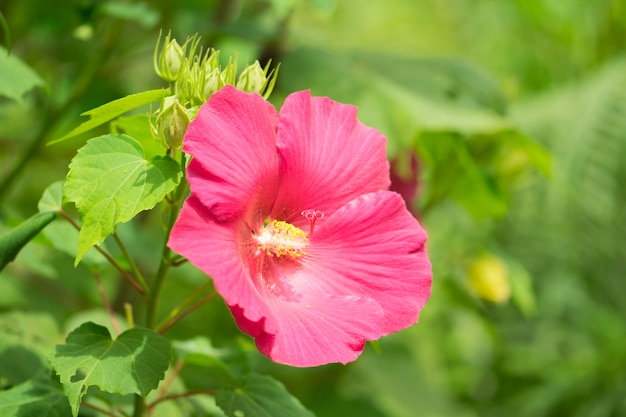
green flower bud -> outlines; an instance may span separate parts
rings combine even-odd
[[[165,63],[167,67],[169,73],[177,75],[179,71],[184,58],[184,54],[183,50],[176,40],[172,40],[168,45],[166,49],[165,58]]]
[[[177,149],[182,145],[185,133],[190,122],[190,119],[185,108],[175,99],[174,102],[162,111],[157,118],[156,122],[159,136],[161,139],[163,146],[169,149]]]
[[[237,88],[245,91],[250,92],[261,93],[266,86],[267,80],[266,73],[260,65],[258,61],[255,61],[255,63],[245,68],[241,74],[236,85]]]
[[[183,48],[179,45],[175,39],[170,39],[170,35],[169,33],[165,38],[163,46],[160,51],[160,53],[157,53],[159,46],[159,40],[155,49],[154,58],[154,63],[155,71],[159,77],[169,82],[173,82],[178,78],[185,60],[185,53]]]
[[[221,76],[220,70],[216,68],[211,73],[207,74],[205,81],[204,90],[204,97],[205,101],[209,99],[212,95],[224,86],[224,83]]]

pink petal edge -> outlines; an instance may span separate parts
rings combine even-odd
[[[316,227],[303,270],[308,273],[295,285],[298,291],[311,293],[317,291],[334,294],[354,295],[375,300],[382,308],[385,314],[380,335],[385,335],[405,328],[417,322],[420,312],[430,295],[432,276],[431,265],[425,251],[426,232],[408,211],[400,195],[386,191],[379,191],[358,197],[327,218],[322,219]],[[311,277],[318,277],[314,284]]]

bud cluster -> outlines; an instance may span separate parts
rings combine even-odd
[[[237,58],[230,58],[226,66],[221,69],[220,60],[220,52],[213,49],[204,50],[199,46],[200,38],[196,35],[189,37],[181,46],[168,32],[161,47],[159,38],[154,54],[154,67],[156,72],[161,78],[170,83],[173,89],[173,93],[182,105],[188,107],[199,106],[208,100],[210,96],[225,85],[230,84],[244,91],[263,94],[265,98],[269,97],[274,86],[276,78],[276,71],[270,70],[269,63],[264,69],[257,60],[247,67],[237,76],[238,71]]]
[[[257,60],[248,66],[238,75],[237,58],[230,58],[223,69],[220,63],[220,51],[209,49],[205,51],[199,46],[200,37],[196,35],[189,37],[181,46],[168,32],[162,45],[160,36],[155,49],[153,59],[155,71],[159,77],[170,83],[172,95],[163,100],[153,127],[153,133],[159,137],[167,149],[175,149],[180,147],[189,122],[195,115],[197,108],[207,101],[213,94],[228,83],[243,91],[262,94],[267,100],[273,89],[276,81],[277,70],[270,69],[270,63],[264,69]]]

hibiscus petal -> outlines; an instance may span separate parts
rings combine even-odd
[[[258,94],[249,94],[229,86],[226,86],[211,97],[209,101],[200,108],[196,117],[189,125],[184,142],[183,150],[194,157],[188,168],[188,178],[191,190],[196,193],[202,202],[218,221],[227,221],[245,217],[249,223],[266,216],[269,212],[275,196],[278,183],[278,157],[275,144],[276,118],[276,110]]]
[[[294,366],[307,367],[339,362],[344,364],[355,360],[363,350],[366,340],[373,340],[380,337],[380,329],[383,311],[374,300],[352,296],[318,295],[312,296],[304,294],[298,301],[288,301],[278,298],[268,299],[268,305],[277,328],[275,333],[268,332],[264,323],[252,323],[236,309],[232,310],[241,329],[253,330],[248,333],[256,337],[257,349],[276,362]]]
[[[302,224],[300,213],[303,209],[323,210],[327,215],[361,194],[389,188],[389,164],[386,158],[386,138],[378,131],[364,125],[357,120],[357,110],[354,106],[341,104],[324,97],[310,97],[308,90],[289,95],[280,111],[278,122],[277,145],[281,160],[280,165],[281,185],[272,216],[297,224]]]
[[[184,204],[177,222],[172,230],[168,244],[170,248],[186,256],[192,264],[213,277],[217,291],[223,296],[241,330],[254,337],[260,351],[276,362],[297,366],[315,366],[333,362],[347,363],[356,359],[363,349],[365,341],[379,338],[383,311],[375,300],[355,296],[333,295],[314,293],[285,297],[285,292],[276,293],[274,289],[253,283],[245,267],[246,250],[242,247],[247,229],[237,227],[236,223],[225,223],[216,221],[198,199],[193,194]],[[284,278],[292,278],[297,282],[299,268],[295,273]],[[290,269],[275,270],[277,275]]]
[[[381,336],[403,329],[417,322],[420,311],[430,295],[432,275],[431,268],[425,249],[426,234],[417,221],[407,210],[400,195],[386,191],[378,191],[357,198],[317,224],[308,249],[308,254],[303,261],[303,276],[292,283],[297,291],[305,293],[328,293],[340,295],[352,295],[375,300],[382,308],[385,315],[382,323]]]
[[[170,235],[168,245],[171,249],[184,256],[195,266],[213,278],[216,290],[220,293],[229,305],[242,304],[246,309],[246,315],[253,321],[260,320],[269,315],[269,311],[266,306],[262,297],[244,269],[241,253],[241,242],[246,240],[242,236],[247,230],[242,221],[238,224],[234,222],[226,223],[216,221],[207,208],[205,208],[194,193],[185,202],[175,225]],[[271,320],[267,324],[268,328],[274,330]]]

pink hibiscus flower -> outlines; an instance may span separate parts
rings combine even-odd
[[[255,339],[259,350],[274,361],[295,366],[315,366],[332,362],[346,363],[357,359],[367,340],[374,340],[412,325],[430,294],[431,267],[425,251],[426,233],[407,210],[401,196],[389,191],[389,165],[386,159],[386,139],[381,133],[360,123],[356,117],[356,108],[321,97],[311,97],[307,90],[288,96],[279,113],[258,94],[249,94],[226,85],[201,107],[186,134],[183,150],[193,156],[187,171],[191,192],[172,231],[168,245],[214,279],[216,289],[223,296],[240,328]]]

